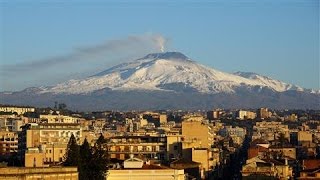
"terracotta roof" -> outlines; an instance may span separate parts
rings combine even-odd
[[[250,146],[254,146],[258,144],[270,144],[267,140],[261,139],[257,139],[253,140],[250,144]]]
[[[320,168],[320,159],[305,159],[307,160],[303,160],[303,166],[304,170],[313,169]]]
[[[316,173],[320,172],[320,168],[315,168],[313,169],[309,169],[301,171],[302,172],[306,172],[310,174]]]
[[[184,164],[195,165],[199,165],[202,163],[195,162],[190,160],[184,159],[178,159],[180,160],[176,160],[171,163],[172,164]]]

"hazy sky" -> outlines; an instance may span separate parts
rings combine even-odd
[[[151,52],[159,51],[158,40],[167,39],[166,51],[179,51],[202,64],[227,72],[243,71],[254,72],[304,87],[319,89],[319,0],[279,0],[201,1],[192,0],[180,2],[176,1],[145,0],[131,1],[73,0],[66,2],[62,0],[26,0],[22,1],[8,0],[0,0],[0,91],[9,90],[19,90],[33,86],[52,85],[73,78],[79,78],[95,74],[118,63],[134,59]]]

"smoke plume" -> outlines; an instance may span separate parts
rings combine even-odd
[[[17,87],[18,84],[25,87],[32,86],[36,84],[47,85],[67,80],[71,78],[82,78],[106,69],[111,66],[125,61],[132,60],[145,56],[147,54],[157,52],[163,52],[166,42],[166,38],[159,34],[146,33],[146,34],[127,36],[129,37],[110,40],[101,43],[75,48],[71,53],[34,60],[27,59],[22,63],[18,64],[4,65],[0,67],[0,81],[5,85],[10,77],[10,83]],[[3,89],[11,89],[13,88],[8,86]]]
[[[141,54],[142,56],[148,53],[157,52],[163,52],[166,39],[162,35],[156,34],[144,34],[142,35],[136,35],[121,39],[111,40],[98,44],[85,47],[81,47],[77,48],[72,52],[68,54],[36,60],[28,60],[24,63],[12,65],[8,65],[3,68],[4,71],[27,70],[36,70],[44,68],[50,67],[61,64],[74,63],[78,63],[82,61],[93,61],[98,59],[99,61],[110,62],[116,59],[118,59],[124,56],[128,57],[132,54],[136,55]],[[111,58],[116,57],[118,58]]]

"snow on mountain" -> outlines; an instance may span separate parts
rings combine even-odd
[[[199,92],[211,94],[223,92],[228,93],[234,93],[236,88],[241,87],[255,87],[253,86],[267,87],[275,91],[280,92],[291,90],[296,90],[303,91],[303,89],[297,86],[286,83],[253,73],[247,73],[239,72],[232,74],[216,70],[199,64],[189,58],[181,53],[177,52],[167,52],[163,53],[158,53],[150,54],[142,58],[129,62],[118,65],[90,77],[84,79],[72,80],[42,90],[41,93],[45,93],[48,92],[57,94],[61,93],[74,94],[84,94],[107,88],[114,90],[121,90],[125,91],[130,90],[147,90],[170,91],[175,91],[179,88],[189,88]]]
[[[298,86],[282,82],[282,81],[272,79],[272,78],[265,76],[260,75],[256,73],[250,72],[239,72],[239,71],[235,73],[232,74],[236,75],[249,79],[254,80],[261,83],[262,84],[264,84],[264,86],[269,87],[279,92],[285,91],[288,90],[304,91],[304,89]]]

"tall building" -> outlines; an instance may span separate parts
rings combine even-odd
[[[262,108],[258,109],[258,117],[261,119],[266,119],[270,117],[271,115],[271,114],[268,110],[268,108]]]
[[[207,114],[207,118],[210,120],[219,119],[220,117],[221,111],[219,110],[211,110],[213,111],[208,111]]]
[[[211,132],[211,128],[206,124],[202,122],[203,118],[204,117],[192,117],[185,119],[182,123],[182,135],[184,139],[182,143],[183,149],[196,147],[199,148],[210,148],[213,143],[213,135]]]
[[[63,161],[64,153],[65,155],[67,145],[72,134],[73,134],[79,143],[82,136],[82,132],[80,124],[69,123],[54,123],[46,124],[44,123],[40,124],[30,123],[22,126],[22,130],[20,134],[19,133],[18,153],[21,159],[21,160],[25,162],[25,166],[32,166],[33,161],[29,159],[33,159],[40,156],[41,158],[43,155],[43,163],[48,164],[52,164],[58,163]],[[41,159],[39,157],[39,162]]]
[[[108,139],[108,143],[106,144],[110,155],[110,158],[113,159],[124,160],[129,158],[131,154],[132,154],[137,157],[144,158],[142,159],[159,160],[163,161],[166,159],[167,145],[166,140],[167,140],[165,136],[116,136]]]
[[[2,156],[3,157],[12,155],[12,154],[17,152],[18,148],[18,136],[17,132],[4,131],[0,131],[0,156]]]
[[[160,114],[159,116],[159,120],[160,124],[167,123],[167,115],[165,114]]]
[[[238,111],[237,112],[237,118],[241,120],[250,119],[255,119],[256,117],[256,113],[249,111],[240,110]]]
[[[13,132],[21,131],[20,127],[23,125],[23,121],[19,118],[0,118],[0,129],[3,129]]]
[[[213,165],[214,161],[213,158],[213,154],[211,151],[211,146],[214,140],[214,136],[211,132],[210,126],[203,121],[203,117],[195,116],[197,117],[187,117],[182,123],[182,152],[183,158],[192,161],[196,162],[201,163],[201,175],[204,179],[213,169]]]
[[[170,161],[176,160],[182,157],[182,145],[181,140],[182,142],[182,135],[178,132],[180,131],[171,131],[166,133],[167,141],[167,160]]]

